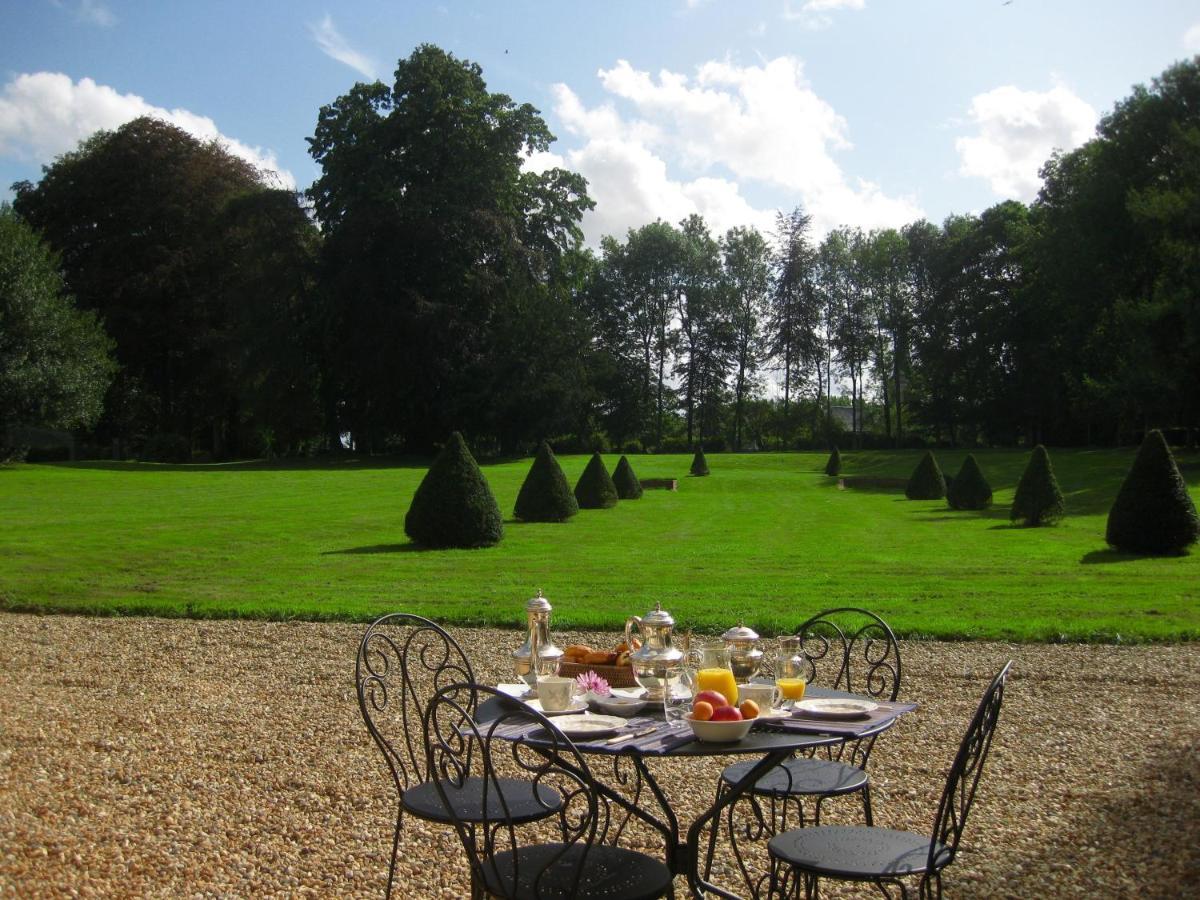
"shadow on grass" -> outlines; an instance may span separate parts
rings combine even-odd
[[[984,510],[953,510],[948,508],[938,513],[930,513],[920,518],[924,521],[961,521],[968,518],[1001,519],[1008,520],[1010,513],[1007,508],[992,507]]]
[[[325,551],[321,555],[360,555],[431,552],[439,548],[424,547],[411,542],[392,544],[380,544],[335,550]]]
[[[1146,558],[1142,555],[1122,552],[1109,548],[1092,550],[1080,558],[1080,563],[1084,565],[1094,565],[1128,562]]]

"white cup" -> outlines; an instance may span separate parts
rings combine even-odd
[[[774,683],[753,683],[737,684],[739,704],[747,700],[752,700],[764,711],[777,708],[782,700],[782,693]]]
[[[575,684],[574,679],[560,676],[540,676],[538,680],[538,698],[543,709],[547,711],[559,711],[566,710],[570,705]]]

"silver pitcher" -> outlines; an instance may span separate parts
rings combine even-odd
[[[737,626],[729,629],[721,636],[730,655],[730,664],[736,680],[739,684],[749,682],[761,669],[764,654],[759,646],[760,636],[752,629],[739,622]]]
[[[551,640],[549,628],[551,605],[539,589],[536,597],[530,599],[525,606],[527,621],[527,635],[523,644],[512,652],[515,673],[518,679],[528,685],[532,694],[536,697],[537,677],[556,674],[563,652]],[[534,659],[538,660],[536,666],[531,663]]]
[[[630,616],[625,623],[625,638],[628,645],[632,648],[633,630],[635,626],[640,630],[642,646],[630,652],[630,660],[635,680],[647,691],[647,700],[662,702],[668,685],[679,680],[683,673],[684,665],[684,653],[672,645],[672,636],[675,623],[674,618],[657,603],[655,609],[642,617]]]

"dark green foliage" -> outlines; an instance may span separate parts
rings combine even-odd
[[[911,476],[905,491],[906,497],[911,500],[930,500],[939,499],[945,496],[946,490],[945,480],[932,451],[926,451]]]
[[[562,470],[549,445],[543,440],[519,492],[516,502],[514,513],[517,518],[530,522],[558,522],[565,521],[577,513],[579,507]]]
[[[620,499],[625,500],[641,499],[643,493],[643,489],[639,480],[626,456],[622,456],[613,474],[613,481]]]
[[[594,453],[574,488],[574,494],[580,508],[594,509],[614,507],[619,499],[617,489],[599,453]]]
[[[993,494],[992,490],[973,456],[969,454],[964,461],[958,473],[947,485],[947,502],[951,508],[959,510],[982,510],[991,506]]]
[[[825,475],[832,477],[840,475],[842,464],[840,452],[836,444],[833,448],[825,467]]]
[[[1136,458],[1119,491],[1109,514],[1106,533],[1106,542],[1121,551],[1144,554],[1169,554],[1181,552],[1200,538],[1200,523],[1195,505],[1161,431],[1151,430],[1145,437]]]
[[[696,476],[706,476],[710,474],[709,468],[702,448],[697,450],[690,468],[691,475]]]
[[[1064,511],[1064,499],[1053,472],[1047,451],[1040,444],[1035,447],[1015,492],[1010,517],[1012,521],[1023,520],[1027,526],[1050,524],[1060,519]]]
[[[498,543],[504,534],[501,513],[491,489],[459,433],[453,432],[415,492],[405,523],[406,534],[416,543],[432,548],[491,546]]]

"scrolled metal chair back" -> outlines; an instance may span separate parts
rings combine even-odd
[[[890,627],[876,614],[862,608],[845,607],[822,611],[801,624],[796,631],[812,668],[811,680],[828,687],[891,701],[899,695],[902,676],[902,666],[898,643]]]
[[[515,898],[521,885],[533,885],[534,896],[576,896],[589,848],[595,844],[597,833],[607,825],[607,806],[601,804],[585,759],[570,741],[543,716],[505,694],[484,686],[464,683],[441,688],[428,709],[424,725],[431,774],[469,857],[474,885],[488,885],[489,893]],[[545,816],[532,823],[527,813],[516,820],[500,787],[501,780],[515,776],[531,783],[535,800],[552,816],[549,832]],[[480,795],[483,801],[472,805],[475,816],[467,821],[453,803],[453,794],[470,782],[475,783],[470,795]],[[533,843],[554,843],[556,852],[521,861],[520,847]],[[495,702],[486,722],[476,722],[473,711],[493,697]],[[501,737],[504,730],[513,728],[537,734],[536,745],[525,738]],[[535,864],[535,871],[521,869]]]
[[[424,744],[423,720],[429,704],[437,692],[446,685],[474,680],[470,663],[458,643],[436,623],[420,616],[404,613],[393,613],[381,617],[369,626],[359,644],[355,675],[359,707],[370,734],[386,758],[399,794],[426,778],[427,754]]]
[[[1008,675],[1013,664],[1010,659],[994,678],[985,693],[963,738],[950,770],[934,822],[933,836],[938,843],[931,843],[928,865],[928,872],[935,873],[950,863],[956,854],[987,758],[998,721]]]

